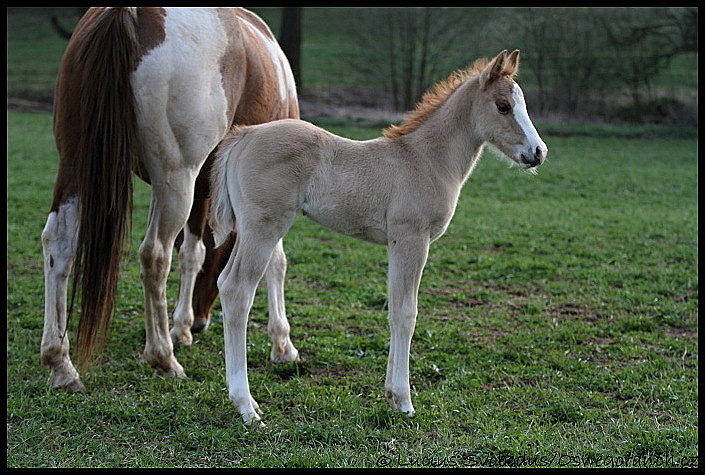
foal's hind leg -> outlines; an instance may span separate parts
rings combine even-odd
[[[248,425],[261,420],[259,407],[250,394],[247,372],[247,355],[246,338],[248,317],[257,287],[272,257],[273,252],[290,226],[294,216],[293,212],[288,222],[280,221],[276,224],[263,225],[261,221],[253,220],[257,225],[240,227],[236,246],[227,265],[218,280],[224,324],[225,344],[226,375],[230,398],[239,411],[244,421]]]
[[[286,316],[284,298],[284,282],[287,264],[286,257],[283,248],[282,240],[278,241],[272,253],[266,272],[266,277],[268,288],[269,313],[268,332],[272,340],[272,346],[270,360],[276,363],[290,362],[299,360],[298,351],[290,340],[290,327]]]
[[[42,235],[44,259],[45,289],[45,318],[41,349],[41,360],[43,365],[51,370],[50,383],[53,387],[64,387],[71,392],[77,392],[84,388],[77,371],[70,360],[67,327],[67,282],[75,257],[77,239],[79,211],[77,198],[73,197],[61,204],[58,209],[49,215]]]

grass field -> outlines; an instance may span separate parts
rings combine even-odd
[[[248,344],[251,392],[265,412],[266,429],[247,429],[226,396],[221,315],[217,305],[210,331],[196,336],[193,347],[176,349],[189,378],[181,381],[159,377],[139,361],[144,343],[141,288],[136,254],[145,226],[150,189],[139,181],[136,187],[132,244],[126,255],[112,331],[102,364],[85,375],[86,392],[73,395],[47,387],[48,373],[40,367],[39,352],[43,321],[43,285],[40,235],[48,212],[57,163],[49,114],[8,113],[7,286],[7,466],[12,467],[297,467],[456,466],[669,467],[698,466],[698,321],[697,140],[647,136],[635,129],[616,133],[572,130],[569,136],[543,135],[551,152],[536,177],[485,155],[462,193],[456,215],[446,235],[432,246],[419,297],[419,317],[411,354],[412,397],[418,414],[411,418],[390,412],[382,393],[388,343],[385,249],[333,234],[300,217],[285,240],[289,263],[286,295],[293,340],[302,355],[301,364],[269,364],[265,292],[259,291],[249,323]],[[375,136],[380,131],[324,123],[331,131],[359,139]],[[169,296],[172,307],[177,289],[176,274],[171,274]]]

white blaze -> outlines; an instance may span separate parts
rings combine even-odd
[[[513,89],[512,97],[515,103],[513,111],[515,119],[521,128],[527,138],[529,148],[532,152],[538,147],[540,148],[544,157],[546,156],[547,151],[547,147],[540,137],[531,120],[528,113],[523,93],[519,85],[515,83]]]

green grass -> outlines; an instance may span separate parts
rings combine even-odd
[[[411,354],[412,397],[418,414],[411,418],[391,412],[382,394],[388,342],[385,249],[328,232],[300,217],[284,241],[289,260],[286,295],[293,340],[302,355],[301,364],[269,364],[265,292],[260,289],[250,318],[248,344],[251,392],[265,412],[266,429],[247,429],[227,397],[224,374],[222,315],[217,305],[209,332],[195,336],[194,346],[175,351],[190,378],[181,381],[159,377],[139,361],[145,340],[137,252],[145,227],[150,189],[137,181],[132,241],[125,260],[115,315],[103,363],[85,375],[86,392],[74,395],[49,388],[38,358],[43,322],[43,284],[40,236],[50,203],[57,162],[49,115],[8,113],[7,296],[7,465],[11,467],[293,467],[454,466],[697,466],[698,444],[698,319],[697,140],[591,130],[566,136],[545,135],[550,158],[533,177],[486,155],[464,188],[455,217],[445,236],[432,246],[419,297],[419,317]],[[326,122],[322,125],[337,133],[360,139],[377,135],[379,131]],[[173,272],[167,296],[173,308],[178,284]]]

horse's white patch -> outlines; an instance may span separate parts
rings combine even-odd
[[[221,59],[225,53],[229,41],[216,9],[166,8],[165,29],[165,41],[147,53],[132,76],[132,80],[139,125],[138,129],[152,135],[149,140],[167,145],[167,150],[160,150],[160,160],[182,160],[177,166],[200,164],[206,158],[204,154],[211,150],[222,137],[228,127],[227,104],[220,67]],[[195,135],[192,130],[199,130],[203,132]]]

